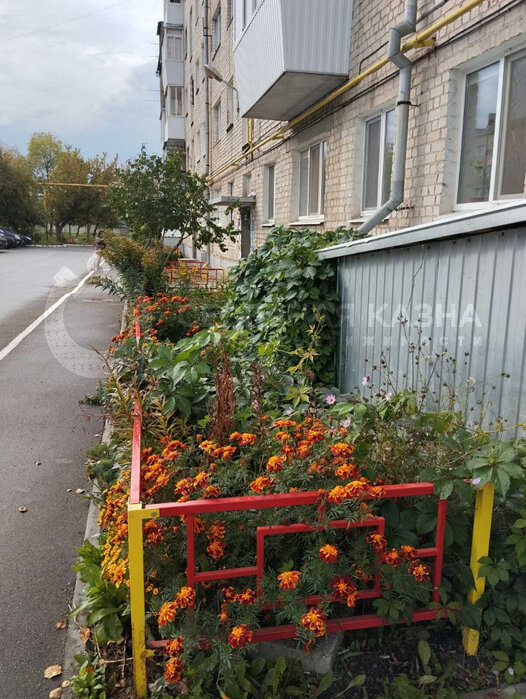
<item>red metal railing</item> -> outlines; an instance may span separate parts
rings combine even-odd
[[[225,271],[223,268],[211,267],[201,261],[181,259],[179,260],[168,262],[165,267],[170,283],[174,283],[179,280],[186,279],[192,284],[201,287],[216,287],[225,280]]]

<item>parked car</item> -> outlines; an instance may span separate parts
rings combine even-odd
[[[21,236],[13,230],[6,227],[0,227],[0,232],[2,232],[8,241],[8,247],[19,247],[24,245],[24,243]]]
[[[7,249],[8,247],[8,243],[7,238],[1,231],[0,234],[0,249]]]

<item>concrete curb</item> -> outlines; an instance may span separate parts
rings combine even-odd
[[[80,628],[85,625],[87,615],[81,612],[76,619],[70,618],[67,626],[62,677],[68,680],[77,673],[77,666],[74,655],[85,652],[85,645],[80,636]],[[98,522],[98,505],[91,499],[89,508],[84,536],[84,540],[88,540],[95,545],[100,532]],[[77,574],[72,603],[72,609],[76,608],[85,601],[85,588],[79,574]],[[106,419],[101,444],[109,443],[113,427],[110,421]],[[74,696],[69,688],[65,688],[63,695],[64,699]],[[99,489],[94,484],[91,495],[96,495]]]

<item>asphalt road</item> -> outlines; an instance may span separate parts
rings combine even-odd
[[[18,344],[15,339],[48,308],[52,308],[64,295],[75,290],[86,273],[91,250],[70,248],[14,249],[0,254],[0,635],[0,699],[44,699],[61,679],[47,680],[43,675],[46,666],[63,663],[65,631],[56,629],[55,624],[67,615],[76,577],[71,568],[76,559],[75,549],[82,544],[88,507],[88,500],[75,492],[77,488],[87,488],[84,465],[86,449],[100,440],[103,427],[100,411],[78,404],[84,396],[94,392],[103,374],[99,358],[93,348],[104,350],[120,326],[121,303],[92,286],[84,285],[72,294]],[[21,506],[27,507],[27,513],[18,512]]]

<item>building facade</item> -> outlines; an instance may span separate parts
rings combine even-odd
[[[262,243],[272,226],[308,227],[322,232],[341,226],[357,228],[390,197],[400,102],[409,103],[404,191],[402,204],[371,231],[375,234],[421,224],[467,211],[489,209],[524,198],[526,162],[526,4],[520,0],[418,0],[416,37],[433,24],[438,29],[404,54],[413,63],[409,100],[399,100],[399,68],[386,57],[391,29],[404,20],[405,0],[186,0],[182,3],[165,3],[182,11],[184,83],[183,102],[187,167],[210,178],[211,199],[217,203],[217,215],[226,222],[232,215],[241,237],[225,254],[214,248],[208,254],[213,265],[228,266]],[[242,207],[231,215],[224,206],[235,199]]]
[[[170,149],[179,148],[185,150],[184,80],[184,26],[183,0],[164,0],[164,19],[158,23],[157,30],[159,41],[159,55],[157,69],[160,86],[160,109],[161,141],[163,155]]]

